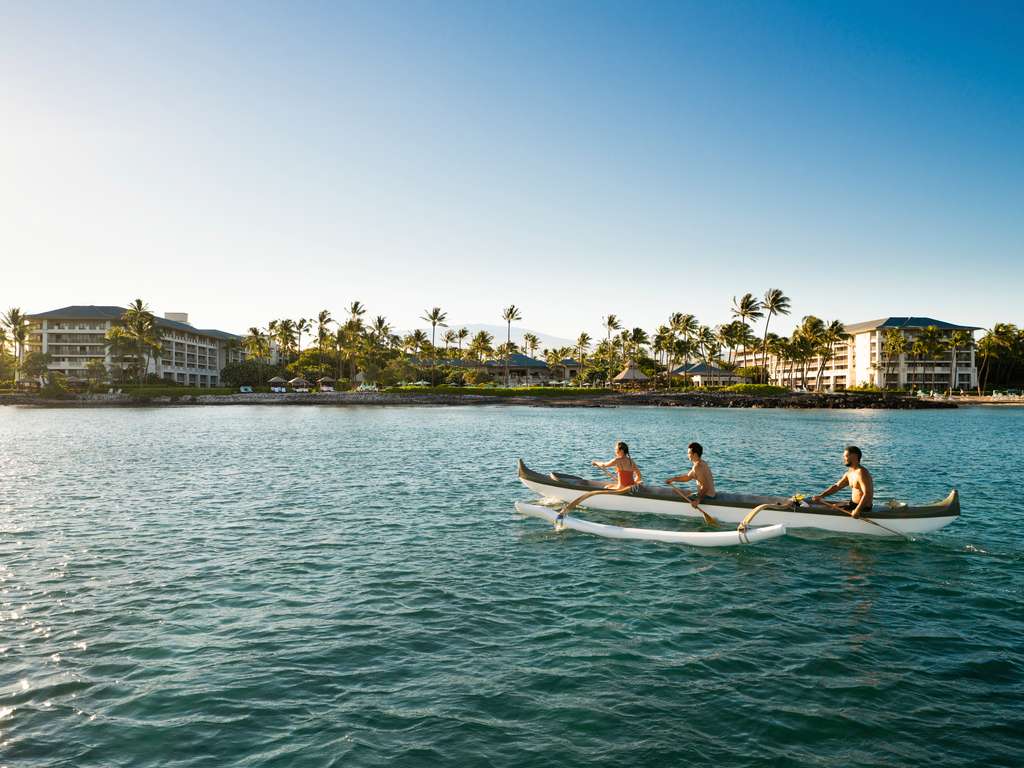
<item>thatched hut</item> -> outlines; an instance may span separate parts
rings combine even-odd
[[[622,371],[613,378],[613,384],[624,386],[639,386],[648,381],[649,377],[644,374],[637,366],[634,361],[630,360]]]

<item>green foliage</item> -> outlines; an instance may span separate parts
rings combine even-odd
[[[719,389],[722,392],[760,396],[776,396],[790,394],[790,390],[785,387],[763,384],[735,384]]]
[[[466,376],[464,371],[460,369],[450,369],[444,379],[446,385],[456,387],[463,387],[466,383]]]
[[[418,371],[405,357],[398,357],[389,361],[378,375],[377,382],[383,386],[393,386],[401,381],[420,380],[416,378]]]
[[[65,375],[55,372],[50,375],[46,384],[40,390],[39,394],[44,398],[59,399],[71,398],[75,395],[70,391]]]
[[[475,368],[468,371],[465,376],[465,383],[469,385],[475,385],[477,386],[489,383],[492,379],[490,372],[484,369],[477,369]]]
[[[537,396],[544,397],[586,397],[614,393],[609,389],[583,389],[568,387],[548,387],[538,386],[505,388],[501,387],[463,387],[441,386],[432,387],[424,386],[394,386],[383,390],[388,393],[446,394],[459,395],[485,395],[503,397]]]
[[[254,386],[261,385],[274,376],[281,376],[289,378],[293,376],[287,376],[287,372],[284,366],[272,366],[254,361],[248,360],[244,362],[228,363],[221,371],[220,378],[223,383],[236,387],[243,385]]]
[[[863,383],[858,385],[848,386],[845,391],[858,392],[880,392],[883,390],[874,383]]]
[[[51,361],[51,355],[38,352],[30,352],[23,358],[22,369],[22,374],[27,377],[35,379],[42,377],[44,382],[50,380],[48,366]]]
[[[764,366],[756,365],[758,366],[746,366],[735,369],[735,375],[751,379],[753,381],[763,380],[766,375]]]

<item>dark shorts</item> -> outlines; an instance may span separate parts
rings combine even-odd
[[[857,503],[852,501],[848,501],[837,505],[838,506],[846,511],[850,512],[854,511],[857,507]],[[862,513],[870,512],[873,506],[869,505],[862,508]]]

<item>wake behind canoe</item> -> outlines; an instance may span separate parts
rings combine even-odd
[[[624,527],[597,523],[566,515],[561,521],[564,528],[607,538],[654,541],[704,547],[723,547],[757,543],[785,535],[786,529],[784,525],[779,524],[749,529],[746,533],[734,530],[709,532],[697,531],[674,531]],[[555,510],[545,507],[516,501],[515,508],[520,514],[541,519],[554,524],[558,514]]]

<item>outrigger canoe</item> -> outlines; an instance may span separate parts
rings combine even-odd
[[[556,509],[516,501],[515,508],[520,514],[545,520],[556,525],[560,529],[574,530],[607,538],[640,540],[708,547],[724,547],[758,543],[782,536],[786,531],[785,526],[779,524],[749,528],[745,531],[732,530],[720,531],[675,531],[624,527],[594,522],[567,515],[560,520]]]
[[[705,499],[700,506],[723,524],[739,525],[754,508],[767,505],[757,513],[756,524],[760,526],[783,525],[788,529],[809,528],[850,535],[887,536],[906,536],[936,531],[956,520],[960,513],[959,494],[954,488],[945,499],[931,504],[915,506],[895,502],[877,503],[866,519],[855,519],[846,513],[821,504],[786,497],[748,494],[719,493],[714,499]],[[599,494],[586,499],[585,506],[590,509],[634,513],[656,514],[690,518],[702,518],[702,514],[670,487],[642,484],[626,494]],[[553,472],[547,475],[531,470],[520,459],[518,474],[524,485],[541,496],[569,502],[588,492],[603,488],[607,482],[589,480],[575,475]]]

